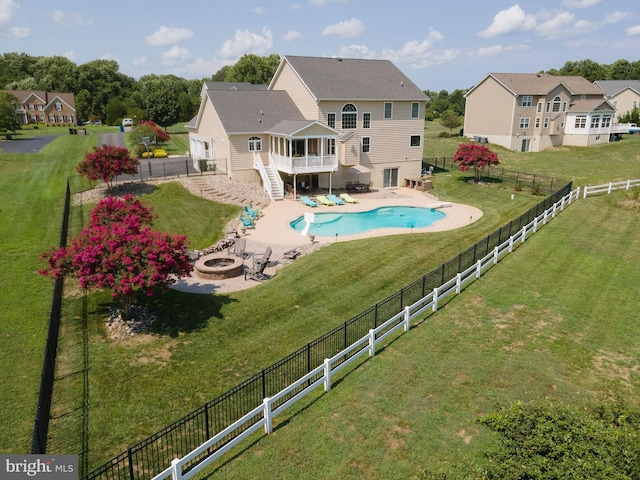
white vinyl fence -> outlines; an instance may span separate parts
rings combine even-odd
[[[580,189],[576,189],[565,196],[504,242],[475,264],[435,289],[427,295],[394,316],[331,358],[325,359],[324,363],[308,373],[272,397],[264,398],[263,404],[257,407],[182,458],[173,460],[172,465],[152,479],[163,480],[171,476],[173,480],[189,480],[236,445],[263,427],[265,434],[271,434],[273,427],[273,419],[290,406],[321,386],[327,393],[331,388],[333,376],[364,356],[373,357],[376,351],[376,346],[401,330],[405,332],[409,331],[413,319],[425,316],[437,311],[440,303],[449,297],[460,293],[463,287],[477,279],[532,234],[580,196]],[[209,454],[212,448],[224,439],[236,434],[240,430],[242,431],[235,438],[214,452]],[[281,404],[278,402],[295,391],[299,392]]]
[[[610,194],[613,190],[617,190],[622,189],[628,190],[634,187],[640,187],[640,179],[638,180],[630,180],[599,185],[593,186],[585,186],[583,192],[583,198],[587,198],[588,195],[594,195],[603,193]]]

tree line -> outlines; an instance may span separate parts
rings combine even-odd
[[[95,60],[79,65],[62,56],[44,57],[12,52],[0,55],[0,90],[39,90],[71,93],[75,95],[77,117],[81,120],[101,120],[107,124],[116,125],[124,117],[150,120],[163,127],[191,119],[197,113],[203,81],[247,82],[254,84],[269,84],[280,62],[280,54],[261,56],[250,54],[243,55],[235,64],[223,67],[209,77],[188,80],[174,75],[144,75],[137,80],[120,72],[118,63],[113,60]],[[558,69],[551,69],[546,72],[552,75],[579,75],[592,82],[598,80],[627,80],[640,79],[640,61],[618,60],[611,64],[601,64],[589,59],[568,62]],[[425,120],[440,119],[465,116],[465,90],[456,90],[450,93],[446,90],[436,91],[423,90],[431,99],[426,105]]]

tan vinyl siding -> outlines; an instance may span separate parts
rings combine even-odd
[[[634,91],[630,89],[625,89],[621,93],[610,99],[611,103],[617,102],[616,107],[616,118],[625,114],[633,110],[634,105],[634,101],[636,108],[640,108],[640,95]]]
[[[510,137],[513,126],[513,113],[516,100],[512,94],[492,78],[488,78],[468,95],[466,101],[466,112],[464,128],[465,137],[482,136],[494,136],[498,138]],[[509,144],[504,146],[509,148]]]
[[[325,121],[325,119],[317,118],[317,105],[315,100],[306,87],[287,63],[285,63],[278,76],[270,87],[271,90],[286,90],[291,98],[299,109],[305,118],[311,120],[318,120]]]
[[[262,151],[257,153],[259,153],[263,162],[268,158],[268,136],[263,134],[256,135],[231,135],[229,138],[229,144],[231,159],[231,166],[232,176],[234,180],[256,183],[260,182],[259,174],[253,167],[253,152],[249,151],[249,138],[255,136],[262,138]]]

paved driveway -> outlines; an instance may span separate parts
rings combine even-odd
[[[21,153],[19,154],[38,153],[45,146],[57,138],[59,135],[44,135],[26,139],[21,139],[6,141],[0,141],[0,148],[3,153]]]

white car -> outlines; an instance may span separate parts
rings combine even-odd
[[[122,121],[122,125],[126,127],[127,126],[133,126],[133,120],[130,118],[124,118]]]

